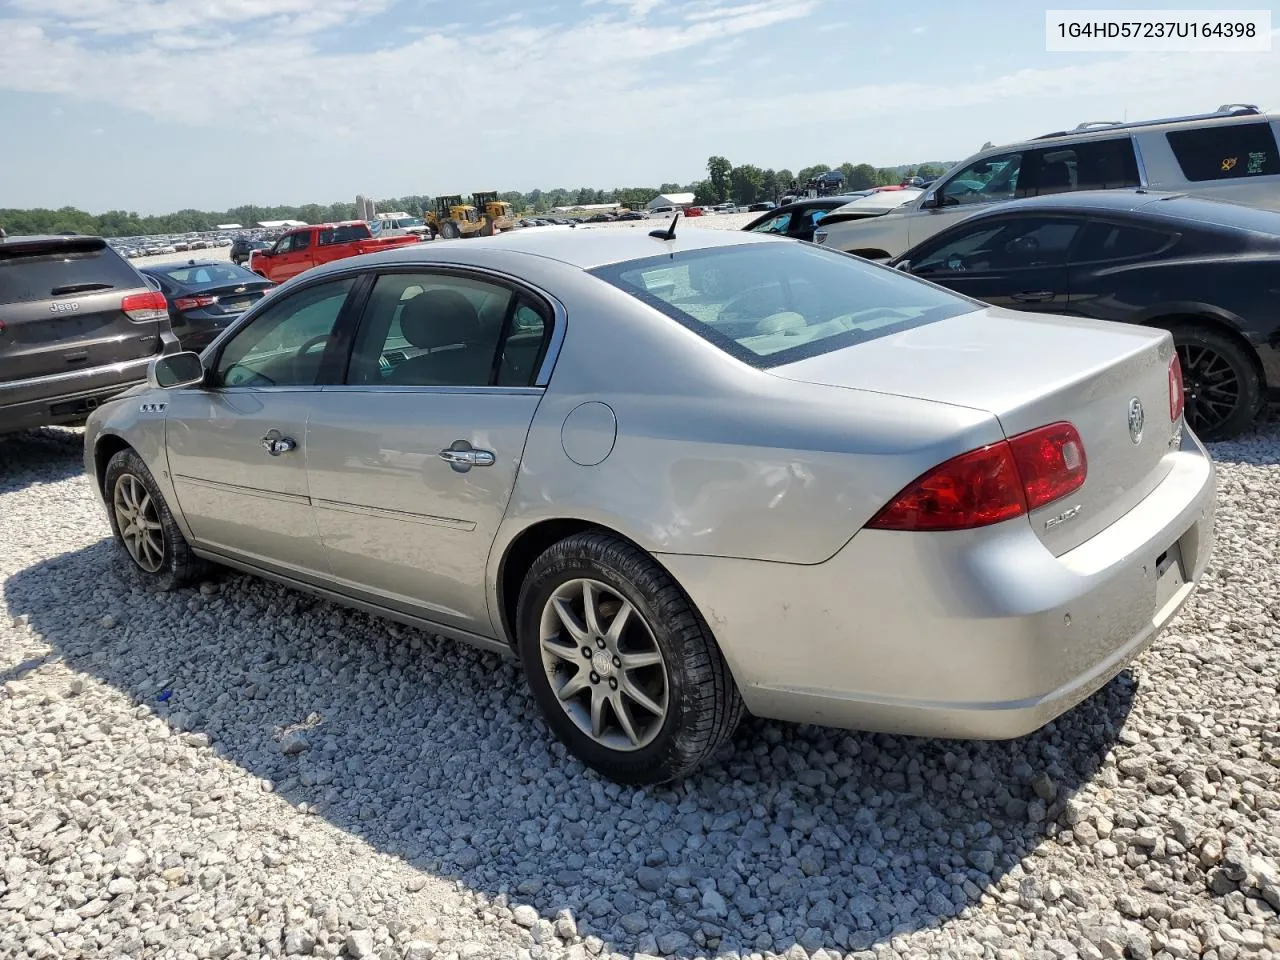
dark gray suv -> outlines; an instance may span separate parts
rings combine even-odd
[[[171,331],[166,301],[142,276],[101,238],[85,236],[20,236],[0,239],[0,434],[37,426],[80,422],[105,399],[145,380],[150,359],[179,350],[178,340]]]

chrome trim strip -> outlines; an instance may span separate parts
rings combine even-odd
[[[355,394],[384,393],[391,394],[422,394],[439,395],[443,394],[480,395],[496,394],[507,395],[540,396],[545,392],[543,387],[520,387],[495,385],[475,386],[435,386],[360,384],[330,385],[323,387],[324,392]]]
[[[191,485],[224,492],[228,492],[256,498],[295,505],[310,506],[311,502],[309,496],[270,491],[217,481],[208,480],[175,473],[173,477],[175,482],[180,481]]]
[[[467,532],[475,531],[476,523],[459,519],[418,514],[401,511],[323,499],[312,498],[310,502],[314,507],[344,513],[375,518],[410,522],[434,526],[442,526]]]

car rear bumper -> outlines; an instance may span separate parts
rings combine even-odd
[[[1201,579],[1212,550],[1216,487],[1214,464],[1188,430],[1163,482],[1125,516],[1083,544],[1057,558],[1047,552],[1025,518],[974,531],[932,534],[864,530],[830,560],[816,566],[674,555],[659,556],[686,589],[716,635],[751,713],[782,720],[912,735],[1005,740],[1034,731],[1100,689],[1153,641]]]
[[[41,426],[78,422],[108,399],[146,380],[147,368],[155,356],[52,375],[0,383],[0,434]],[[167,331],[161,335],[162,347],[159,356],[175,352],[179,349],[177,338]]]

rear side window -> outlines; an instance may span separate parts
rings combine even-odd
[[[1071,257],[1073,263],[1100,262],[1133,258],[1152,255],[1167,246],[1173,238],[1172,234],[1133,226],[1096,222],[1087,224]]]
[[[36,301],[57,297],[119,289],[136,289],[146,286],[139,274],[118,254],[98,238],[59,238],[48,241],[9,241],[0,245],[0,304]]]
[[[1275,137],[1269,123],[1262,122],[1172,131],[1165,135],[1186,179],[1193,182],[1250,178],[1256,176],[1280,174],[1280,158]]]
[[[598,268],[592,274],[648,304],[731,355],[755,367],[770,368],[979,309],[971,301],[895,271],[869,264],[857,258],[806,244],[763,242],[652,257]]]
[[[357,225],[350,225],[321,230],[319,237],[319,245],[330,245],[351,242],[369,238],[370,233],[365,227]],[[383,226],[390,227],[390,222],[383,222]]]
[[[1040,149],[1028,154],[1022,181],[1027,196],[1052,194],[1080,190],[1103,189],[1139,186],[1139,180],[1136,159],[1131,139],[1125,138],[1078,143],[1063,147]]]

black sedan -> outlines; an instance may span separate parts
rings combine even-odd
[[[233,240],[230,248],[229,255],[232,262],[241,265],[246,264],[252,251],[266,248],[272,245],[268,241],[244,237],[238,237]]]
[[[275,285],[243,267],[223,261],[191,260],[186,262],[142,267],[141,272],[156,283],[167,300],[172,328],[185,350],[201,351],[232,321],[236,319]]]
[[[904,253],[889,265],[994,305],[1020,310],[1073,315],[1159,327],[1172,331],[1181,362],[1187,423],[1203,440],[1223,440],[1248,429],[1280,384],[1280,213],[1175,194],[1115,189],[1107,191],[1068,193],[1016,201],[963,220]]]
[[[867,194],[863,191],[844,195],[804,199],[778,207],[753,220],[741,229],[747,231],[780,235],[812,242],[817,223],[831,211]]]

